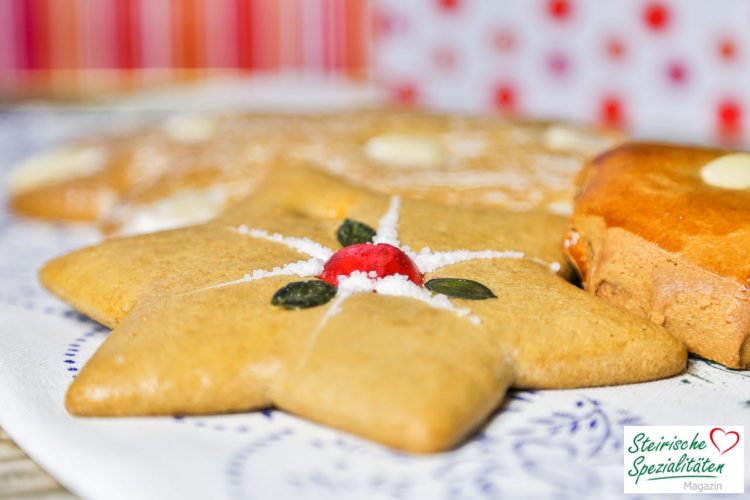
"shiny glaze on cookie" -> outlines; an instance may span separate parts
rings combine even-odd
[[[579,175],[580,193],[577,198],[573,221],[586,216],[597,216],[602,218],[607,227],[619,227],[629,231],[716,274],[732,279],[746,286],[750,285],[750,190],[733,190],[714,187],[702,181],[700,172],[704,165],[727,152],[722,150],[647,143],[631,143],[616,148],[594,159]],[[584,275],[588,265],[586,249],[580,248],[581,241],[571,242],[572,230],[566,240],[569,254]]]

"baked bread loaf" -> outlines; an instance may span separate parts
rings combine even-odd
[[[353,112],[318,115],[292,115],[178,116],[126,136],[72,145],[54,153],[30,158],[15,172],[11,186],[11,204],[19,213],[56,219],[100,220],[106,234],[132,234],[204,222],[253,190],[269,168],[281,168],[288,162],[303,162],[384,194],[394,194],[458,205],[496,206],[513,210],[540,210],[569,215],[572,203],[573,177],[585,160],[621,139],[612,132],[556,123],[510,121],[497,117],[471,117],[411,112],[361,110]]]
[[[473,432],[497,407],[508,387],[561,388],[632,383],[670,376],[685,369],[686,349],[664,329],[582,291],[554,273],[569,274],[560,245],[567,220],[551,214],[463,208],[373,194],[313,169],[289,169],[273,172],[256,193],[206,225],[116,239],[54,259],[40,273],[46,287],[81,312],[114,329],[71,384],[66,397],[66,408],[76,416],[111,416],[195,414],[247,411],[274,405],[289,412],[405,450],[425,452],[446,450]]]
[[[690,352],[732,368],[750,368],[750,211],[750,155],[722,150],[659,144],[633,143],[618,147],[596,158],[583,169],[579,177],[580,191],[577,197],[570,230],[564,242],[567,255],[579,270],[586,290],[664,326],[684,343]]]

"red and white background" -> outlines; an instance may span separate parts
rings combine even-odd
[[[700,141],[731,143],[749,142],[750,134],[746,122],[750,107],[750,4],[741,0],[514,0],[495,1],[459,0],[376,1],[376,39],[373,72],[393,89],[393,95],[401,100],[450,109],[494,109],[506,113],[599,122],[627,129],[638,135]]]
[[[267,73],[328,76],[383,84],[395,101],[430,107],[591,121],[616,126],[641,136],[738,145],[750,144],[750,2],[741,0],[343,0],[0,0],[0,96],[55,94],[56,86],[91,93],[113,88],[137,89],[155,83],[198,78],[218,72],[242,74]]]

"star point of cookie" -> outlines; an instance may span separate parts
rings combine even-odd
[[[270,176],[260,191],[212,223],[184,229],[110,241],[60,257],[41,270],[44,284],[77,309],[115,328],[70,386],[65,403],[72,414],[93,416],[197,414],[245,411],[274,405],[289,412],[402,449],[426,452],[450,448],[472,432],[498,405],[508,387],[558,388],[638,382],[672,375],[685,367],[685,348],[662,329],[591,296],[562,280],[539,262],[563,262],[560,240],[566,228],[566,220],[549,215],[466,209],[376,195],[308,169],[290,169]],[[423,276],[424,287],[405,274],[355,266],[337,277],[336,293],[315,307],[287,308],[272,304],[275,294],[301,279],[333,286],[319,278],[344,237],[349,244],[389,245],[408,256]],[[295,290],[295,300],[317,295],[316,286]],[[458,287],[470,296],[463,299],[445,295]],[[432,291],[425,285],[438,279]]]

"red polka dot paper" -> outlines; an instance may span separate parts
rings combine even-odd
[[[495,110],[507,114],[601,123],[626,130],[637,136],[671,140],[738,145],[750,142],[750,128],[746,116],[750,108],[750,28],[750,2],[736,0],[507,0],[500,2],[473,0],[420,0],[409,2],[374,0],[374,13],[381,25],[375,38],[373,62],[375,75],[391,89],[395,101],[443,109],[475,111]]]

